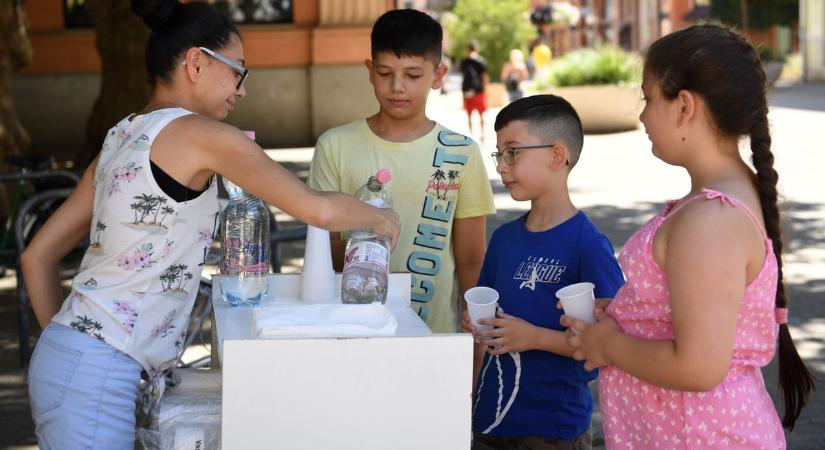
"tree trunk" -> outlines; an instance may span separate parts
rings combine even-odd
[[[148,29],[139,17],[131,11],[129,0],[90,0],[89,4],[95,21],[96,44],[101,58],[101,85],[99,95],[88,120],[85,146],[76,157],[76,166],[84,169],[98,154],[108,130],[130,113],[139,111],[147,104],[150,94],[150,88],[145,69],[145,44],[148,37]]]
[[[748,13],[749,15],[747,0],[740,0],[740,12],[742,21],[741,25],[743,33],[747,33],[749,28],[749,20]]]
[[[30,137],[18,120],[14,107],[12,91],[12,84],[13,74],[18,70],[31,62],[32,51],[28,35],[28,21],[21,2],[17,0],[12,1],[2,0],[0,4],[0,160],[8,155],[21,153],[30,143]]]

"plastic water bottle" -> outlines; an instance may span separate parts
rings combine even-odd
[[[346,304],[361,304],[377,302],[385,303],[387,294],[390,250],[390,237],[378,235],[367,229],[351,230],[345,252],[345,261],[342,278],[342,301]],[[391,174],[389,169],[382,169],[368,179],[367,183],[356,191],[355,197],[373,206],[381,208],[392,208],[392,202],[386,183],[390,182]]]
[[[263,202],[230,181],[224,178],[223,183],[229,195],[229,202],[223,212],[221,225],[223,241],[223,251],[221,265],[221,289],[224,301],[232,305],[257,306],[268,289],[268,279],[270,255],[270,214]]]

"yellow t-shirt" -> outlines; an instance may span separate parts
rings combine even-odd
[[[308,182],[312,188],[325,191],[339,191],[352,194],[381,168],[391,169],[392,178],[388,185],[393,201],[393,208],[400,216],[401,228],[397,246],[391,255],[390,268],[391,272],[410,272],[412,276],[411,291],[412,305],[434,332],[454,332],[457,328],[457,312],[455,264],[451,240],[453,220],[495,213],[491,189],[478,146],[472,139],[451,131],[438,124],[426,135],[413,141],[400,143],[388,141],[377,136],[363,119],[327,131],[318,140],[312,162]]]
[[[545,44],[538,44],[532,51],[532,56],[534,65],[537,69],[542,68],[548,65],[552,57],[552,52],[549,46]]]

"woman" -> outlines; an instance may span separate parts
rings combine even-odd
[[[509,61],[502,67],[501,76],[500,78],[505,85],[509,98],[510,102],[517,100],[523,97],[523,92],[521,88],[521,82],[525,81],[529,76],[528,69],[524,61],[523,53],[518,49],[512,49],[510,53]]]
[[[245,94],[244,82],[250,71],[244,67],[243,47],[237,29],[211,6],[200,1],[182,4],[175,0],[133,0],[132,8],[153,29],[146,46],[146,67],[154,89],[147,107],[127,117],[109,131],[99,156],[87,169],[76,190],[42,228],[20,259],[36,318],[44,330],[34,352],[29,372],[30,397],[38,441],[42,449],[58,448],[133,449],[135,405],[141,370],[154,379],[175,361],[181,347],[206,248],[210,247],[218,213],[216,173],[223,175],[256,196],[307,223],[331,230],[368,228],[397,238],[399,223],[396,214],[372,207],[344,194],[315,192],[271,159],[239,130],[221,122]],[[96,227],[69,296],[63,300],[57,273],[58,262],[85,236]],[[172,271],[178,275],[173,287],[168,281]]]

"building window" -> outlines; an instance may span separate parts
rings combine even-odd
[[[86,0],[63,0],[64,20],[64,25],[66,29],[85,28],[92,28],[94,23],[90,8]]]
[[[293,0],[208,0],[213,4],[223,13],[229,17],[234,23],[241,24],[265,24],[292,23],[293,19]]]
[[[240,24],[266,24],[293,23],[293,0],[208,0],[220,11],[235,23]],[[87,28],[94,28],[94,21],[87,0],[63,0],[65,29]]]

